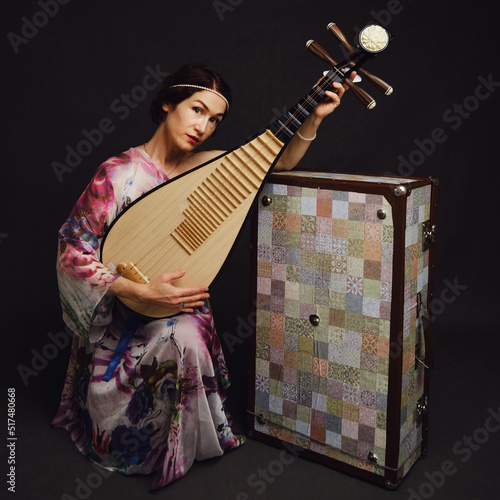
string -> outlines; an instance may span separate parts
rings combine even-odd
[[[350,63],[347,63],[339,67],[335,66],[332,68],[333,74],[329,77],[324,79],[309,92],[303,102],[299,102],[299,106],[285,121],[274,135],[278,139],[285,133],[288,126],[294,118],[302,124],[303,120],[298,120],[297,115],[303,118],[304,114],[299,107],[310,105],[313,101],[319,104],[317,100],[318,96],[322,98],[324,95],[324,91],[336,81],[342,81],[346,76],[341,70]],[[156,247],[152,247],[139,259],[134,262],[138,269],[141,269],[141,262],[150,261],[152,258],[154,262],[154,255],[161,251],[161,240]],[[235,179],[240,179],[237,173],[237,168],[233,171],[231,171]]]
[[[313,100],[316,101],[316,97],[320,96],[319,88],[323,92],[336,81],[341,81],[345,78],[345,74],[341,70],[345,67],[349,65],[349,63],[345,63],[342,67],[333,67],[334,74],[327,78],[312,89],[312,91],[306,97],[304,104],[310,104]],[[302,121],[297,119],[297,115],[302,117],[303,113],[298,109],[292,114],[290,116],[280,127],[274,135],[279,139],[284,133],[285,135],[288,125],[292,123],[294,118],[298,121],[302,123]],[[334,79],[340,75],[340,80],[336,80]]]
[[[341,68],[334,67],[333,69],[334,73],[331,77],[327,78],[314,87],[312,92],[308,94],[303,104],[310,104],[313,100],[316,101],[316,97],[321,96],[319,89],[324,93],[324,92],[331,84],[335,82],[335,78],[338,76],[344,77],[345,75],[341,72]],[[291,124],[291,120],[289,117],[282,126],[288,129],[287,125]],[[298,108],[291,117],[296,118],[299,111]],[[304,113],[300,112],[300,116]],[[284,129],[281,133],[285,133]]]
[[[320,95],[319,89],[323,92],[328,87],[335,81],[335,77],[340,74],[340,70],[334,67],[335,74],[321,82],[316,86],[313,89],[307,96],[303,104],[311,104],[313,100],[316,101],[316,97]],[[279,138],[286,132],[288,125],[292,122],[292,117],[296,119],[299,114],[302,116],[304,114],[297,109],[282,125],[278,130],[275,136]],[[342,73],[341,76],[345,76]]]

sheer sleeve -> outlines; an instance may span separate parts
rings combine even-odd
[[[117,196],[104,164],[100,168],[76,204],[69,217],[59,231],[59,245],[57,263],[57,274],[64,321],[73,332],[89,342],[97,342],[104,332],[104,327],[111,322],[114,297],[108,294],[109,287],[119,275],[108,268],[99,261],[100,246],[107,229],[117,214]]]

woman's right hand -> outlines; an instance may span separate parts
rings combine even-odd
[[[182,278],[185,274],[185,270],[177,270],[162,274],[152,280],[146,284],[140,284],[123,277],[118,277],[112,285],[109,290],[111,294],[137,302],[150,304],[171,309],[179,308],[183,312],[193,312],[193,308],[202,306],[204,299],[209,298],[208,289],[206,286],[191,287],[176,287],[170,282]]]

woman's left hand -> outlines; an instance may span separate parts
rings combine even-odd
[[[342,84],[338,82],[335,82],[331,85],[337,90],[333,91],[325,91],[326,98],[317,105],[313,113],[318,118],[322,120],[325,117],[330,114],[340,105],[342,97],[347,87],[347,84]],[[357,72],[352,72],[350,76],[351,82],[355,77]],[[319,84],[321,80],[319,80],[318,83]]]
[[[326,96],[316,107],[313,113],[318,117],[316,118],[322,119],[333,112],[340,104],[343,95],[345,90],[342,84],[336,82],[332,85],[336,88],[336,92],[330,91],[325,91]]]

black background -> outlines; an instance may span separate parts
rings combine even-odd
[[[165,75],[187,61],[204,61],[222,74],[233,90],[233,107],[207,148],[230,149],[268,124],[275,114],[294,104],[314,84],[328,66],[304,49],[306,40],[315,39],[339,60],[344,52],[324,27],[334,20],[352,41],[359,28],[374,20],[387,27],[395,37],[390,47],[366,68],[394,85],[394,95],[385,98],[366,82],[361,85],[377,99],[377,108],[367,112],[352,95],[346,94],[339,109],[324,122],[301,167],[328,170],[436,177],[440,180],[434,286],[434,330],[438,355],[433,396],[437,402],[433,419],[449,430],[448,421],[454,421],[449,439],[441,443],[444,455],[436,459],[436,470],[462,434],[484,423],[488,408],[498,408],[497,244],[497,153],[500,80],[494,12],[486,1],[465,6],[449,0],[365,0],[353,2],[233,0],[182,2],[164,1],[68,1],[64,5],[40,1],[7,2],[0,20],[2,39],[2,159],[0,249],[2,276],[2,330],[6,387],[15,387],[19,404],[18,415],[28,428],[35,415],[48,426],[58,402],[70,349],[46,350],[50,333],[64,332],[55,277],[57,231],[100,163],[109,157],[148,140],[155,130],[147,111],[155,90],[140,89],[150,67]],[[249,317],[250,232],[247,224],[211,294],[215,319],[234,381],[236,411],[243,409],[246,395],[246,345],[226,342]],[[65,164],[69,148],[77,149],[87,132],[97,128],[105,118],[112,131],[103,134],[71,170],[56,176],[54,162]],[[18,466],[18,483],[23,480],[26,493],[42,486],[27,485],[27,471],[45,450],[43,442],[27,437],[18,447],[25,461]],[[55,499],[71,489],[55,488],[55,479],[47,477],[40,481]],[[468,492],[458,486],[454,498],[482,498],[481,484]],[[477,471],[483,471],[487,456],[476,451]],[[62,440],[67,436],[44,428],[49,440]],[[455,476],[435,494],[444,495],[461,474]],[[33,358],[43,352],[54,359],[37,362]],[[498,444],[498,435],[493,435],[482,449]],[[248,473],[242,471],[239,490],[243,491]],[[44,3],[54,6],[50,15],[42,13]],[[456,411],[444,402],[452,393]],[[79,455],[69,455],[81,467]],[[427,479],[421,474],[414,488]],[[105,494],[103,486],[92,498]],[[125,95],[133,96],[125,105]]]

